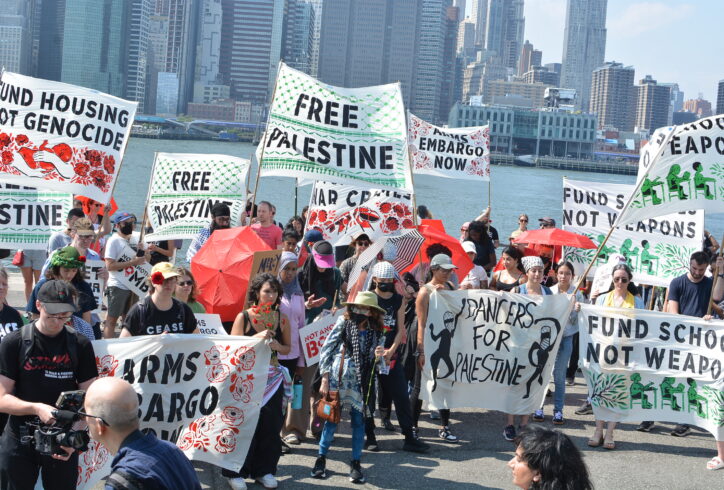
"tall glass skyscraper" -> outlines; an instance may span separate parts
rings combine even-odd
[[[23,74],[29,74],[32,50],[32,9],[33,3],[27,0],[4,0],[3,5],[0,9],[0,67],[4,67],[6,70]]]

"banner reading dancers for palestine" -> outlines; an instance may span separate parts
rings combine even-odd
[[[580,358],[595,416],[598,420],[619,421],[663,421],[696,425],[712,433],[717,440],[724,440],[724,378],[721,373],[724,362],[724,322],[644,310],[618,309],[582,305],[578,318],[580,337]]]
[[[256,427],[266,385],[271,350],[263,340],[249,337],[211,336],[170,334],[93,342],[99,376],[123,378],[132,384],[139,396],[140,429],[154,432],[159,439],[175,443],[189,459],[205,462],[234,471],[240,470]],[[79,462],[78,488],[91,488],[110,473],[112,456],[104,446],[92,440],[87,451],[80,454]]]
[[[513,414],[529,414],[540,407],[543,402],[564,328],[572,308],[572,303],[566,294],[538,297],[482,290],[438,291],[431,295],[425,334],[425,356],[423,396],[434,409],[470,407],[498,410]]]
[[[412,190],[411,176],[408,161],[405,111],[399,84],[395,84],[349,89],[324,84],[305,74],[280,63],[274,96],[271,106],[265,135],[256,153],[261,165],[261,176],[272,176],[306,178],[332,182],[365,181],[371,186]],[[264,145],[263,162],[260,154]]]
[[[172,239],[195,238],[201,228],[208,226],[211,216],[211,208],[221,201],[231,208],[231,226],[237,226],[245,204],[245,191],[249,160],[225,155],[203,154],[157,153],[154,164],[147,205],[147,213],[154,231],[144,237],[149,241],[156,241]]]
[[[667,287],[672,279],[688,272],[691,254],[702,247],[704,227],[704,211],[688,211],[663,216],[625,225],[615,230],[602,249],[589,273],[589,277],[593,277],[598,266],[607,263],[613,254],[623,255],[633,270],[635,283]],[[634,185],[576,181],[563,178],[563,229],[588,236],[597,244],[602,242],[634,189]],[[595,254],[595,250],[566,248],[566,257],[574,266],[578,275],[583,273]]]
[[[645,220],[677,212],[702,209],[706,212],[719,213],[724,212],[724,115],[718,115],[675,127],[669,132],[666,127],[654,132],[654,138],[642,151],[642,160],[648,159],[648,165],[639,176],[640,188],[634,195],[630,205],[621,212],[617,224],[619,225]]]
[[[65,231],[67,226],[66,221],[68,211],[72,208],[73,200],[72,194],[0,183],[0,248],[31,250],[46,250],[52,233]]]
[[[317,229],[323,234],[324,238],[334,246],[349,244],[354,237],[361,233],[366,233],[372,241],[381,236],[407,229],[414,228],[412,194],[406,191],[396,191],[371,188],[354,184],[339,184],[316,181],[310,199],[306,229]]]
[[[439,128],[409,113],[408,141],[413,163],[413,173],[418,174],[426,174],[440,177],[484,181],[490,181],[490,139],[488,126],[469,128]]]
[[[33,78],[5,71],[0,81],[0,180],[16,184],[82,195],[103,203],[108,203],[121,165],[126,144],[135,115],[137,104],[93,90],[63,83]]]

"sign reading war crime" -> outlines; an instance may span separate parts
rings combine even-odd
[[[383,235],[414,228],[413,215],[412,193],[407,191],[399,191],[368,187],[355,184],[340,184],[320,181],[316,181],[311,194],[306,230],[317,229],[322,233],[324,238],[334,246],[349,244],[352,238],[361,233],[366,233],[372,241]]]
[[[609,258],[617,254],[623,256],[634,272],[634,281],[638,283],[667,287],[672,279],[688,272],[691,254],[702,247],[704,228],[704,211],[688,211],[650,218],[621,226],[615,230],[599,254],[589,274],[593,277],[597,268],[609,262]],[[588,236],[598,245],[610,230],[634,189],[634,185],[578,181],[563,179],[563,229]],[[583,273],[595,254],[595,250],[567,248],[565,257],[572,262],[578,275]]]
[[[490,181],[490,138],[488,126],[468,128],[439,128],[409,113],[408,141],[413,163],[415,174],[426,174],[441,177],[485,181]]]
[[[93,90],[63,83],[33,78],[5,71],[0,80],[0,180],[16,184],[79,194],[104,203],[109,202],[135,115],[137,104]]]
[[[724,360],[724,322],[638,309],[620,309],[582,305],[578,318],[580,337],[580,357],[596,419],[614,421],[664,421],[696,425],[712,433],[717,440],[724,440],[724,378],[721,373]]]
[[[45,190],[0,183],[0,248],[32,250],[46,250],[51,234],[55,232],[61,232],[65,230],[67,213],[72,207],[73,197],[70,193]]]
[[[245,204],[245,187],[249,164],[249,160],[225,155],[157,153],[154,163],[147,207],[147,213],[154,231],[145,237],[152,241],[175,239],[194,238],[202,227],[208,226],[211,218],[211,208],[219,202],[227,204],[231,210],[232,226],[237,225]]]
[[[139,396],[140,429],[154,433],[158,438],[175,443],[189,459],[207,462],[226,469],[238,471],[242,465],[256,427],[265,387],[271,350],[262,340],[249,337],[211,337],[198,335],[170,334],[92,342],[100,377],[121,377],[131,383]],[[110,472],[112,456],[104,446],[92,440],[88,450],[80,455],[79,466],[78,488],[91,488]]]
[[[261,165],[261,175],[304,178],[334,182],[360,180],[374,186],[412,190],[406,142],[406,120],[400,85],[396,84],[348,89],[324,84],[305,74],[280,63],[274,96],[271,104],[268,123],[262,145],[257,148],[257,157]]]
[[[572,307],[570,297],[564,294],[539,297],[483,290],[438,291],[431,294],[424,343],[425,358],[423,398],[434,408],[481,408],[501,411],[512,414],[529,414],[542,405],[564,329]]]

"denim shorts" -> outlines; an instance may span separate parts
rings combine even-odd
[[[37,271],[41,270],[47,258],[47,252],[44,250],[23,250],[23,260],[21,268],[25,268],[29,267]]]

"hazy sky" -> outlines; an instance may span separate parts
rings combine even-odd
[[[670,0],[652,1],[630,0],[608,0],[607,19],[607,38],[605,60],[631,65],[635,68],[635,84],[648,73],[659,82],[677,82],[686,99],[695,98],[700,93],[715,106],[718,80],[724,79],[724,28],[721,23],[724,18],[724,0]],[[565,20],[566,0],[525,0],[525,36],[535,47],[543,51],[543,63],[561,62]]]

